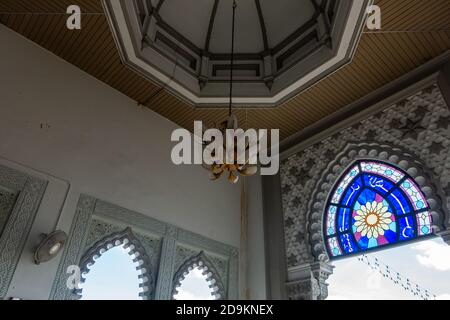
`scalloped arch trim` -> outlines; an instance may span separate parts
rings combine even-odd
[[[97,242],[85,253],[80,262],[80,268],[82,277],[81,280],[82,284],[86,280],[85,276],[89,273],[89,269],[102,254],[115,247],[122,246],[126,249],[129,249],[129,255],[133,258],[133,262],[137,264],[136,270],[140,272],[139,279],[141,280],[140,287],[142,291],[140,292],[139,296],[146,300],[152,299],[155,287],[155,282],[151,273],[150,272],[150,259],[145,250],[130,228],[129,227],[120,232],[114,233],[105,237],[101,240]],[[82,293],[82,289],[76,291],[78,298],[81,298]]]
[[[175,274],[173,284],[173,288],[172,297],[178,293],[177,289],[181,286],[181,283],[185,278],[193,269],[198,268],[202,270],[202,274],[206,276],[206,280],[209,284],[209,286],[212,290],[212,295],[218,300],[226,299],[226,291],[218,273],[213,265],[209,260],[203,251],[197,255],[193,256],[185,261],[183,264]]]

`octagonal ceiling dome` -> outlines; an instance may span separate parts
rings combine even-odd
[[[369,0],[238,0],[236,16],[235,57],[234,75],[235,85],[233,102],[240,107],[274,107],[292,97],[350,61],[362,30]],[[137,72],[167,89],[180,98],[197,107],[218,107],[228,104],[231,48],[232,0],[102,0],[123,62]]]

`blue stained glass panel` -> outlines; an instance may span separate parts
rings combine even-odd
[[[346,254],[349,254],[358,252],[358,249],[353,240],[353,239],[350,234],[344,234],[340,236],[340,239],[341,245],[344,250]]]
[[[377,194],[373,191],[368,189],[364,189],[364,190],[358,198],[357,201],[358,207],[355,209],[357,210],[361,207],[359,206],[366,204],[366,203],[375,201],[376,196]]]
[[[396,210],[397,215],[404,215],[408,214],[412,212],[411,205],[407,198],[404,195],[399,189],[395,189],[388,197],[388,199],[392,204],[393,205],[395,210]]]
[[[413,238],[414,238],[415,234],[414,233],[415,228],[413,220],[413,217],[409,216],[407,216],[399,219],[399,237],[401,241],[409,240]]]
[[[373,189],[377,192],[383,195],[386,195],[394,186],[395,185],[385,178],[383,178],[379,176],[367,174],[364,174],[363,177],[365,186],[369,187]]]
[[[347,206],[354,201],[355,198],[358,194],[360,189],[361,191],[363,187],[362,179],[360,178],[359,178],[355,180],[355,181],[350,187],[345,194],[341,202],[342,203]]]
[[[339,232],[342,233],[348,231],[350,228],[350,223],[351,213],[350,209],[346,208],[340,208],[338,212],[338,218],[337,220],[338,224],[337,224]]]
[[[382,162],[366,161],[359,161],[348,170],[337,183],[328,199],[324,231],[329,255],[333,257],[343,256],[411,240],[421,236],[429,235],[432,231],[431,223],[431,214],[427,210],[429,206],[420,188],[413,179],[400,169]]]

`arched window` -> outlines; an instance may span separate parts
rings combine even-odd
[[[199,254],[188,259],[184,262],[175,274],[173,282],[173,287],[172,298],[177,299],[184,300],[183,294],[187,292],[186,296],[195,296],[200,297],[200,299],[206,300],[206,297],[218,300],[221,299],[226,299],[226,293],[224,285],[220,278],[216,269],[207,257],[202,250]]]
[[[180,283],[173,298],[176,300],[215,300],[215,295],[214,291],[211,287],[210,282],[207,276],[200,267],[196,267],[189,272]]]
[[[329,256],[333,258],[364,252],[386,246],[409,241],[432,234],[432,219],[429,206],[424,196],[415,181],[406,173],[399,169],[381,161],[361,160],[353,164],[342,176],[333,189],[327,201],[324,224],[324,235]]]
[[[94,264],[89,268],[89,272],[85,275],[84,282],[81,286],[82,300],[138,300],[143,299],[139,296],[142,291],[140,287],[139,273],[137,269],[139,266],[138,262],[134,262],[128,250],[121,245],[108,250],[96,259]]]
[[[154,282],[151,271],[152,267],[150,258],[141,243],[136,237],[131,228],[126,228],[125,230],[108,235],[95,243],[90,248],[83,256],[80,261],[81,278],[83,284],[82,289],[77,292],[80,297],[85,298],[89,285],[93,284],[93,289],[103,291],[106,295],[115,295],[104,299],[152,299],[154,290]],[[126,297],[120,292],[127,293]]]

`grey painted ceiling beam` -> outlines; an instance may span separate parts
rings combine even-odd
[[[202,51],[201,49],[197,47],[194,43],[185,37],[180,33],[163,20],[159,14],[156,14],[156,17],[159,28],[160,27],[178,42],[184,45],[197,55],[201,55]]]
[[[161,8],[165,1],[166,0],[160,0],[157,5],[156,10],[156,12],[159,12]]]
[[[306,24],[303,25],[298,28],[286,38],[277,45],[272,49],[271,50],[271,54],[274,55],[281,51],[288,46],[294,41],[300,37],[307,32],[307,30],[313,27],[317,22],[317,14],[315,14],[313,18],[309,20]]]
[[[204,49],[205,55],[209,55],[209,49],[211,37],[217,12],[218,5],[220,0],[215,0],[211,13],[211,14],[208,27],[207,35]]]
[[[147,15],[151,15],[154,9],[152,3],[152,1],[150,0],[146,0],[144,3],[146,4],[144,5],[146,10]]]
[[[314,7],[316,11],[316,12],[321,10],[321,8],[319,4],[318,5],[317,0],[311,0],[311,2]]]
[[[269,47],[268,40],[267,31],[265,22],[261,7],[260,0],[255,0],[255,4],[257,9],[258,16],[260,24],[263,41],[264,49],[265,52],[268,53],[270,49]]]

